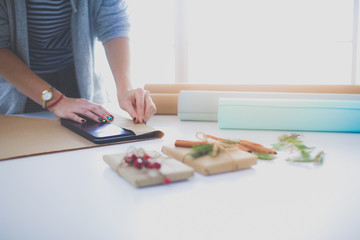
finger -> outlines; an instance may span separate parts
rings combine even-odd
[[[92,120],[96,122],[103,123],[107,121],[105,120],[100,116],[96,114],[95,115],[92,111],[88,111],[84,113],[83,114],[83,115]]]
[[[156,112],[157,111],[156,106],[152,100],[150,96],[149,90],[148,92],[146,89],[145,94],[145,108],[144,119],[146,123]]]
[[[130,107],[126,109],[125,109],[129,114],[133,120],[134,123],[139,123],[138,119],[139,120],[139,118],[137,116],[137,114],[134,107],[131,105],[130,106]]]
[[[87,117],[92,120],[96,122],[104,122],[108,121],[111,115],[111,114],[104,109],[104,108],[99,105],[92,103],[86,100],[83,100],[81,103],[82,107],[81,111],[79,113],[82,115]],[[113,118],[112,116],[111,121]]]
[[[135,90],[135,108],[137,116],[137,121],[135,122],[142,123],[144,120],[144,111],[145,111],[144,107],[145,103],[144,104],[145,98],[145,94],[143,90],[139,88]]]
[[[134,107],[133,106],[133,105],[130,101],[128,102],[127,103],[122,105],[122,109],[126,111],[127,113],[128,111],[128,113],[133,120],[135,124],[136,120],[137,122],[137,115]]]
[[[67,118],[74,121],[82,124],[86,123],[86,119],[85,119],[74,113],[70,113],[65,117]]]
[[[91,112],[100,117],[98,117],[99,122],[103,122],[108,121],[106,122],[111,122],[114,118],[110,113],[101,106],[99,105],[93,104],[93,106],[91,108]]]

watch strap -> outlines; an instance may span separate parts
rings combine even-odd
[[[53,87],[49,88],[51,89],[45,90],[42,92],[42,98],[43,102],[42,105],[43,109],[46,109],[46,103],[52,99],[52,97],[49,99],[48,100],[44,99],[43,95],[47,92],[50,92],[52,95],[53,97],[53,92],[55,88]]]

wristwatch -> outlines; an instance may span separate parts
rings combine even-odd
[[[48,90],[44,90],[42,93],[43,104],[42,105],[43,108],[46,109],[46,102],[50,101],[53,97],[53,93],[54,87],[52,87]]]

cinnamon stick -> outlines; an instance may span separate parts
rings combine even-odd
[[[247,152],[251,152],[251,150],[249,148],[242,145],[238,144],[238,148],[242,150]]]
[[[273,150],[265,147],[257,143],[245,140],[240,140],[238,144],[239,149],[249,152],[253,152],[252,151],[261,153],[272,154],[277,154],[276,151]],[[210,135],[206,134],[205,136],[212,139],[219,141],[226,141],[226,139],[220,138]]]
[[[260,144],[245,140],[239,140],[241,141],[237,144],[243,146],[251,150],[252,151],[261,153],[270,154],[277,154],[277,152],[271,149],[265,147],[261,145]]]
[[[175,146],[178,147],[185,147],[190,148],[195,145],[198,145],[206,143],[202,141],[194,141],[180,140],[176,140],[175,142]]]
[[[237,144],[239,149],[249,152],[255,152],[269,154],[277,154],[277,152],[271,149],[265,147],[260,144],[253,142],[245,140],[240,140]],[[194,141],[180,140],[176,140],[175,145],[177,147],[185,147],[190,148],[195,145],[204,144],[206,143],[202,141]],[[205,136],[211,139],[219,141],[229,141],[229,140],[221,138],[206,134]]]

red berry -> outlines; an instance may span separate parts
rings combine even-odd
[[[172,182],[171,181],[168,177],[165,177],[164,180],[164,184],[168,184]]]
[[[134,167],[138,168],[139,170],[143,167],[142,166],[140,163],[136,162],[134,163]]]
[[[153,162],[153,167],[156,169],[160,169],[161,168],[161,164],[157,162],[155,162],[154,164]]]
[[[151,158],[149,155],[145,154],[143,157],[144,160],[147,160]]]
[[[150,169],[153,169],[154,168],[153,163],[149,162],[148,161],[148,165],[146,167]]]
[[[130,164],[132,161],[130,157],[126,157],[125,160],[126,163]]]
[[[131,165],[132,163],[133,165],[133,163],[137,158],[138,157],[134,154],[133,154],[129,156],[128,155],[125,159],[125,163],[126,162]]]
[[[142,167],[142,159],[138,158],[139,159],[135,160],[133,164],[135,165],[133,166],[139,169],[143,168]]]

